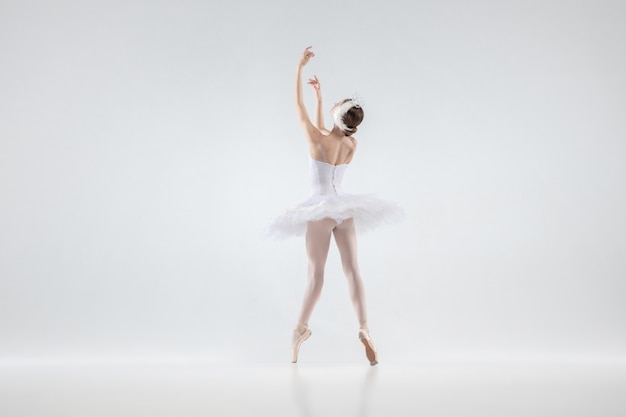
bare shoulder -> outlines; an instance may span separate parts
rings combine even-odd
[[[352,160],[356,151],[357,143],[356,139],[351,136],[350,136],[346,142],[347,146],[346,147],[348,150],[346,163],[350,163]]]
[[[311,130],[306,132],[306,137],[307,141],[311,144],[317,144],[321,142],[324,136],[322,132],[316,128],[311,129]]]
[[[355,150],[357,146],[358,143],[355,137],[350,136],[349,139],[349,140],[351,144],[352,150]]]

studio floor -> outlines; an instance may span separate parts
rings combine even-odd
[[[325,417],[478,416],[482,417],[547,416],[626,417],[626,364],[483,362],[468,363],[380,364],[373,368],[366,364],[336,364],[312,363],[232,366],[191,360],[175,361],[93,361],[16,361],[0,360],[0,415],[4,417],[23,417],[170,416],[190,416]]]

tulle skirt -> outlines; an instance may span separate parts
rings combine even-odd
[[[404,211],[398,204],[382,199],[370,194],[342,194],[338,195],[315,195],[295,206],[274,217],[267,223],[263,235],[270,238],[281,239],[297,236],[304,236],[308,222],[329,218],[339,223],[350,218],[354,219],[355,227],[359,233],[372,230],[383,224],[396,222],[404,218]]]

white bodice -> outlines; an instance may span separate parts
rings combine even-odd
[[[325,219],[333,219],[338,224],[348,219],[353,219],[356,229],[362,233],[377,227],[381,224],[398,221],[404,216],[402,208],[395,203],[389,202],[370,194],[358,194],[344,193],[342,189],[342,180],[348,164],[335,165],[310,158],[309,165],[312,196],[293,207],[274,217],[266,226],[265,236],[279,238],[305,235],[309,222]]]
[[[312,195],[336,195],[343,194],[342,185],[342,180],[348,164],[335,165],[320,161],[310,158],[310,175]]]

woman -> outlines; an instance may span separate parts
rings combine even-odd
[[[331,131],[324,129],[320,84],[316,76],[308,82],[313,87],[317,100],[314,125],[310,120],[303,102],[301,80],[302,69],[314,55],[309,46],[301,56],[297,69],[295,96],[298,117],[305,134],[309,148],[312,195],[308,200],[274,218],[268,225],[266,232],[273,237],[299,236],[305,233],[306,250],[308,259],[308,282],[298,320],[293,333],[292,346],[292,363],[297,362],[298,352],[301,345],[312,334],[307,324],[321,293],[324,277],[324,270],[332,234],[339,250],[344,273],[348,281],[350,295],[359,323],[358,337],[365,347],[366,356],[372,366],[378,363],[377,352],[369,333],[363,284],[357,261],[357,244],[355,222],[360,231],[370,229],[386,221],[399,219],[403,212],[398,206],[369,195],[344,194],[341,188],[343,175],[357,148],[357,140],[352,136],[365,115],[357,100],[346,99],[334,104],[330,112],[335,123]]]

